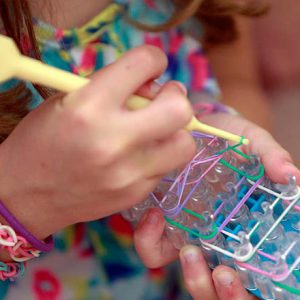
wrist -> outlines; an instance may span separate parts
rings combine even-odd
[[[60,211],[53,203],[57,203],[52,199],[57,198],[57,195],[53,193],[53,187],[49,184],[45,178],[41,178],[35,171],[39,166],[33,166],[32,170],[25,170],[22,166],[14,164],[14,157],[10,157],[11,149],[7,146],[6,141],[0,145],[0,200],[4,205],[17,220],[21,224],[38,239],[43,240],[55,232],[69,225],[67,218],[61,209]],[[6,224],[7,222],[1,217],[1,221]]]
[[[22,197],[18,197],[16,194],[12,193],[11,194],[7,191],[1,190],[2,187],[0,182],[0,200],[7,209],[27,231],[31,232],[34,236],[41,240],[52,234],[50,226],[49,226],[46,218],[50,217],[49,210],[46,210],[39,206],[34,204],[25,193]],[[0,222],[4,224],[8,224],[8,222],[1,214]],[[42,211],[47,211],[47,214],[41,214]]]

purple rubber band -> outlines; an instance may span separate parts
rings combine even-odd
[[[13,229],[30,243],[32,247],[40,251],[45,252],[49,252],[53,249],[54,245],[53,239],[52,236],[47,237],[44,243],[43,241],[42,241],[38,239],[34,236],[21,224],[19,222],[11,213],[5,206],[2,202],[1,200],[0,202],[0,214]]]
[[[230,112],[228,107],[225,105],[219,102],[214,102],[212,103],[213,105],[213,112],[218,113],[228,113]]]

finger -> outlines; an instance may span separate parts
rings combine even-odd
[[[249,294],[243,286],[241,281],[238,276],[238,275],[235,271],[228,267],[222,266],[218,266],[213,272],[213,279],[214,283],[219,299],[220,300],[242,300],[240,299],[247,300],[253,300],[258,299],[254,296]]]
[[[174,83],[178,85],[184,95],[187,96],[187,88],[181,83],[177,81],[170,81],[164,84],[160,84],[156,81],[155,80],[153,81],[151,80],[145,84],[136,91],[136,95],[138,95],[146,98],[152,100],[157,96],[164,86],[170,83]]]
[[[157,96],[163,86],[155,81],[153,81],[151,80],[138,89],[135,94],[137,95],[148,99],[151,100]]]
[[[119,190],[128,187],[144,178],[145,179],[151,179],[154,177],[161,177],[169,172],[186,165],[193,157],[195,153],[195,144],[190,134],[183,130],[178,132],[167,140],[140,147],[135,152],[130,152],[130,156],[121,157],[116,161],[112,163],[106,173],[101,178],[103,186],[112,189]]]
[[[151,178],[154,176],[162,176],[169,172],[186,165],[191,160],[195,154],[195,143],[190,134],[183,130],[181,130],[169,138],[163,141],[153,143],[133,153],[130,160],[127,158],[124,159],[123,167],[124,171],[131,169],[130,175],[134,178],[138,178],[140,177]],[[116,165],[116,172],[120,172],[118,170]]]
[[[294,165],[290,154],[279,145],[271,135],[271,134],[251,122],[246,120],[241,117],[228,114],[219,114],[217,115],[212,115],[204,118],[204,122],[229,131],[236,134],[244,136],[250,140],[250,146],[244,147],[245,151],[259,156],[265,168],[267,174],[273,182],[282,183],[288,183],[288,175],[295,175],[299,185],[300,181],[300,170]]]
[[[81,205],[73,205],[73,210],[75,214],[79,215],[79,211],[82,218],[79,222],[85,222],[94,220],[108,216],[130,208],[135,205],[146,199],[149,195],[155,188],[161,180],[161,177],[153,177],[153,178],[140,181],[129,186],[121,187],[116,182],[112,189],[114,190],[111,195],[111,196],[106,198],[100,206],[98,201],[96,200],[94,204],[95,210],[94,208],[93,215],[88,207],[84,207]],[[119,199],[114,202],[114,210],[111,209],[111,199]]]
[[[173,246],[166,236],[164,236],[165,221],[162,212],[157,208],[153,208],[148,210],[142,218],[137,227],[134,233],[134,241],[136,249],[139,255],[143,261],[146,266],[150,268],[157,268],[165,265],[175,260],[178,256],[178,252]]]
[[[91,81],[88,85],[81,89],[80,93],[83,95],[86,100],[99,101],[103,99],[107,99],[110,100],[111,104],[119,106],[123,103],[145,83],[160,76],[167,66],[167,59],[164,53],[156,47],[150,46],[140,46],[124,54],[120,59],[99,71],[93,77]]]
[[[218,300],[218,299],[211,276],[211,272],[208,267],[206,262],[201,252],[199,247],[189,245],[182,248],[180,252],[180,260],[183,271],[184,279],[186,287],[194,300]]]
[[[127,113],[130,114],[130,119],[128,126],[135,128],[135,139],[139,142],[156,139],[162,139],[174,133],[178,130],[184,128],[192,118],[192,108],[186,97],[186,90],[179,82],[171,81],[164,85],[153,101],[144,109]],[[127,115],[125,115],[126,118],[129,119]]]
[[[254,142],[252,142],[250,148],[251,153],[253,153],[259,156],[267,174],[273,182],[282,183],[288,183],[288,179],[290,175],[294,175],[297,179],[299,184],[300,176],[300,171],[295,166],[289,153],[279,145],[271,135],[271,134],[259,127],[256,127],[249,131],[248,137]]]
[[[195,142],[190,134],[183,130],[181,130],[174,135],[170,138],[151,147],[148,147],[143,154],[142,162],[141,160],[140,164],[144,166],[145,177],[150,177],[160,175],[164,175],[171,171],[172,171],[185,165],[192,159],[195,154],[196,150]]]

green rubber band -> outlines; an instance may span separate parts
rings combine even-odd
[[[250,157],[241,151],[237,149],[236,148],[242,145],[242,141],[246,138],[245,137],[241,137],[241,142],[232,146],[228,145],[227,148],[224,149],[216,153],[219,155],[224,153],[228,151],[228,150],[232,150],[238,153],[245,158],[249,159]]]
[[[256,175],[249,175],[246,173],[233,166],[223,159],[220,159],[220,161],[218,161],[230,169],[234,171],[239,174],[239,175],[244,176],[248,179],[255,181],[261,178],[264,174],[264,167],[261,163],[259,169],[259,173]]]
[[[289,286],[286,285],[279,282],[272,281],[274,285],[275,285],[291,293],[295,294],[300,295],[300,290],[296,288]]]
[[[195,212],[191,210],[184,207],[182,210],[189,214],[194,216],[203,221],[205,221],[205,219],[202,215]]]
[[[264,174],[264,167],[261,163],[260,165],[260,169],[258,174],[256,175],[249,175],[233,166],[223,159],[220,159],[219,162],[237,173],[242,176],[244,176],[248,179],[255,181],[261,178]],[[216,153],[219,155],[220,155],[228,151],[229,150],[231,150],[248,160],[250,160],[250,156],[237,149],[236,148],[240,146],[245,138],[246,137],[241,137],[241,142],[233,146],[230,146],[230,145],[225,149],[222,150]]]
[[[209,240],[214,238],[218,233],[218,228],[214,222],[213,225],[213,232],[209,235],[204,235],[200,233],[198,233],[183,225],[167,217],[165,217],[165,220],[172,225],[191,234],[192,234],[199,238],[203,240]],[[202,220],[204,220],[204,218],[203,216],[192,211],[188,209],[184,208],[183,209],[184,211]]]
[[[213,232],[209,235],[203,235],[198,233],[199,236],[201,236],[201,239],[205,240],[209,240],[215,237],[218,233],[218,228],[215,222],[212,223]],[[182,210],[191,215],[201,220],[205,221],[205,218],[200,214],[196,213],[193,211],[184,207]]]
[[[250,156],[244,153],[240,150],[235,148],[236,147],[232,147],[231,150],[235,152],[241,156],[247,159],[248,161],[250,158]]]
[[[233,166],[223,159],[220,159],[219,162],[234,171],[240,175],[245,177],[248,179],[255,181],[261,178],[264,174],[265,170],[264,171],[264,167],[261,163],[260,165],[260,169],[258,174],[256,175],[249,175]],[[246,138],[242,137],[241,138],[241,142],[233,146],[231,146],[229,145],[226,149],[220,150],[222,151],[217,152],[217,155],[220,155],[230,150],[231,150],[248,160],[250,160],[250,156],[244,153],[238,149],[235,148],[239,147],[242,143],[242,141]]]
[[[239,145],[242,145],[244,140],[245,140],[245,137],[243,136],[241,136],[241,139]]]
[[[229,148],[231,147],[228,147],[216,153],[216,155],[220,155],[232,149]]]

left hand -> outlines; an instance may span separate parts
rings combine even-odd
[[[195,300],[218,300],[229,299],[233,300],[237,299],[250,300],[256,299],[256,297],[249,295],[244,288],[236,272],[225,266],[219,266],[211,273],[202,255],[200,250],[193,246],[186,246],[181,250],[179,255],[185,282],[188,290]],[[273,182],[282,183],[287,183],[289,175],[295,175],[299,185],[300,172],[293,164],[289,153],[282,148],[272,137],[268,132],[239,116],[235,116],[228,114],[216,114],[205,117],[203,121],[208,124],[212,125],[249,138],[250,144],[248,148],[243,149],[259,156],[265,168],[266,173]],[[164,234],[165,222],[162,213],[157,207],[146,212],[136,229],[134,238],[136,249],[146,266],[153,268],[164,266],[174,260],[178,257],[178,252]]]
[[[187,245],[181,249],[179,256],[183,273],[186,288],[193,298],[195,300],[254,300],[258,298],[249,294],[243,286],[236,272],[231,268],[224,266],[218,266],[211,272],[198,246]],[[165,265],[175,260],[178,256],[178,251],[174,248],[172,244],[163,234],[165,225],[165,221],[162,212],[157,208],[153,208],[148,210],[141,220],[134,234],[134,238],[136,249],[146,266],[150,268],[157,268]]]

